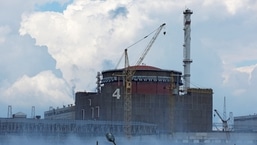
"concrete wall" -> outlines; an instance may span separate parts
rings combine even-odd
[[[198,132],[203,131],[212,131],[212,90],[200,89],[192,89],[192,91],[188,90],[188,94],[184,95],[160,95],[152,94],[154,95],[136,94],[132,94],[132,121],[137,122],[141,122],[153,124],[156,124],[160,132],[172,132],[181,131],[185,132],[194,131]],[[124,102],[123,97],[119,98],[119,99],[112,97],[112,93],[106,93],[103,92],[99,94],[92,93],[80,92],[76,94],[76,119],[81,120],[91,120],[114,121],[123,121],[124,115],[124,110],[123,105]],[[173,97],[173,103],[170,103],[170,97]],[[172,109],[174,111],[171,113]]]
[[[236,131],[246,132],[253,131],[257,132],[257,115],[256,114],[252,115],[242,116],[234,117],[234,121],[233,130]]]
[[[132,122],[139,122],[153,124],[157,125],[159,132],[164,133],[170,133],[178,131],[188,132],[193,131],[212,131],[212,89],[191,89],[187,90],[187,94],[180,95],[178,89],[182,84],[181,79],[182,75],[180,72],[169,70],[162,70],[157,68],[145,66],[140,66],[133,76],[132,83]],[[123,81],[124,77],[123,70],[110,70],[103,73],[101,92],[97,93],[79,92],[76,93],[76,99],[75,103],[76,107],[76,119],[81,120],[91,120],[114,121],[124,121],[124,100],[125,94]]]

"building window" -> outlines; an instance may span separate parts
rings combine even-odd
[[[81,116],[82,120],[85,120],[85,109],[82,109],[81,112]]]
[[[94,107],[96,108],[96,117],[99,118],[100,114],[100,107],[98,106]]]
[[[94,119],[94,107],[91,107],[91,118]]]
[[[91,106],[91,99],[88,99],[89,103],[89,106]]]

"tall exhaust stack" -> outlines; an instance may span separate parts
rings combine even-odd
[[[192,60],[190,58],[190,48],[191,34],[190,36],[191,30],[190,26],[191,24],[191,18],[190,18],[193,13],[190,9],[187,9],[183,12],[184,16],[184,41],[183,50],[183,54],[184,60],[183,58],[184,74],[183,78],[184,80],[184,91],[187,92],[187,89],[190,88],[190,65],[192,62]]]

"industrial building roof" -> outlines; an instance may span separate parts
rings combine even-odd
[[[161,69],[157,67],[146,65],[138,65],[134,66],[128,66],[132,69],[138,70],[145,71],[143,70],[156,71],[171,71],[179,73],[181,73],[181,72],[173,70],[167,70]],[[121,69],[117,69],[107,70],[103,71],[103,73],[108,72],[117,71],[121,71],[125,69],[123,68]]]

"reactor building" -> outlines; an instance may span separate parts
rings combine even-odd
[[[94,132],[101,130],[107,130],[115,133],[124,133],[128,135],[165,133],[182,132],[205,132],[212,131],[213,93],[212,89],[192,88],[190,86],[190,65],[192,61],[190,58],[190,30],[191,19],[190,18],[192,11],[187,8],[184,12],[184,43],[183,47],[184,51],[184,57],[183,61],[184,71],[184,75],[182,72],[173,70],[165,70],[154,66],[142,65],[141,63],[146,53],[142,56],[136,65],[132,66],[126,65],[126,57],[125,60],[125,67],[120,69],[106,70],[97,75],[97,92],[76,92],[75,97],[75,106],[66,107],[61,109],[52,109],[46,112],[45,113],[45,118],[48,119],[61,119],[60,118],[80,120],[93,122],[95,127]],[[159,28],[152,40],[150,42],[145,52],[147,52],[165,24],[164,22]],[[100,129],[96,123],[101,122],[101,127]],[[103,122],[107,126],[102,126]]]
[[[185,94],[179,92],[182,84],[182,73],[177,71],[169,70],[164,70],[154,67],[153,66],[141,66],[135,66],[136,72],[133,77],[132,84],[132,94],[131,123],[132,129],[134,124],[148,124],[155,127],[156,131],[164,133],[179,132],[191,132],[212,131],[212,89],[195,89],[191,88],[187,89],[187,93]],[[75,120],[87,120],[110,121],[114,124],[117,122],[124,122],[124,86],[123,88],[124,80],[123,73],[124,69],[120,69],[116,70],[109,70],[102,72],[101,87],[101,91],[97,93],[83,92],[77,92],[75,103],[76,109]]]
[[[107,70],[98,75],[98,92],[77,92],[75,102],[75,120],[85,120],[108,121],[115,123],[120,122],[124,122],[124,133],[129,127],[129,130],[132,134],[136,132],[137,128],[135,126],[142,124],[150,126],[150,130],[161,133],[184,132],[204,132],[212,131],[212,115],[213,93],[212,89],[190,88],[190,65],[192,61],[190,58],[190,26],[191,22],[190,17],[192,11],[188,9],[184,11],[184,61],[184,76],[181,72],[172,70],[164,70],[153,66],[139,65],[126,67],[122,69],[111,70]],[[129,91],[127,91],[127,84],[126,72],[128,69],[134,71],[129,82]]]
[[[192,11],[187,8],[184,12],[184,43],[183,47],[184,57],[183,61],[184,71],[184,75],[182,72],[173,70],[166,70],[152,66],[142,65],[141,63],[146,53],[141,57],[136,65],[132,66],[126,65],[126,61],[128,62],[127,56],[125,56],[125,67],[120,69],[106,70],[97,75],[97,92],[76,92],[75,97],[75,106],[70,106],[59,109],[51,109],[45,112],[45,118],[50,120],[55,119],[72,119],[92,122],[96,132],[100,130],[109,131],[119,133],[124,133],[128,135],[165,133],[182,132],[205,132],[212,131],[213,95],[212,89],[190,88],[190,65],[192,61],[190,58],[190,32],[191,18]],[[145,52],[148,52],[154,41],[157,37],[165,23],[159,27],[155,35],[149,43]],[[99,122],[101,122],[101,128],[97,127]]]

